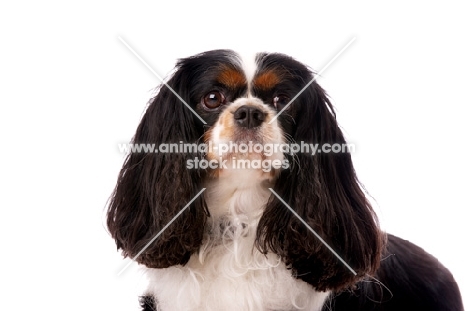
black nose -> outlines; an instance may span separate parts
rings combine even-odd
[[[234,112],[234,118],[237,124],[242,127],[250,128],[254,128],[260,126],[261,124],[265,119],[265,113],[264,113],[260,110],[254,107],[250,106],[243,106],[239,108]]]

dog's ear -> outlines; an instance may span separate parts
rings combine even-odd
[[[295,216],[273,195],[267,204],[265,212],[259,223],[257,235],[257,246],[264,252],[272,251],[280,256],[287,266],[291,268],[295,276],[309,283],[319,290],[339,289],[349,286],[367,274],[373,273],[379,265],[382,243],[382,236],[374,213],[356,177],[349,151],[324,153],[334,144],[344,146],[346,142],[336,120],[334,111],[323,89],[315,81],[294,101],[295,123],[292,136],[295,143],[317,144],[323,151],[314,155],[301,153],[288,157],[290,168],[281,172],[273,188],[282,198],[354,271],[356,275],[345,265]]]
[[[163,228],[201,191],[201,172],[187,169],[187,160],[193,158],[195,154],[179,153],[134,153],[129,154],[119,175],[117,184],[109,203],[107,223],[109,231],[124,255],[133,258],[142,250],[153,237],[160,233],[157,239],[149,245],[147,249],[134,260],[151,268],[162,268],[178,264],[185,264],[189,259],[190,255],[198,249],[202,241],[205,221],[207,216],[203,196],[198,197],[191,205],[162,232]],[[189,93],[190,81],[182,70],[177,70],[167,84],[161,87],[158,94],[151,100],[132,140],[132,144],[154,144],[158,146],[164,144],[195,143],[203,133],[203,127],[193,114],[173,92],[177,93],[185,102],[190,102]]]

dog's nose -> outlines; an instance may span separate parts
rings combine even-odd
[[[250,106],[243,106],[239,108],[234,112],[234,118],[236,122],[239,126],[248,128],[249,129],[254,128],[260,126],[265,119],[265,113],[257,108]]]

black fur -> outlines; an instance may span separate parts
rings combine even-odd
[[[359,282],[354,289],[338,293],[324,306],[323,311],[352,311],[356,310],[367,311],[412,311],[416,310],[433,311],[460,311],[464,310],[458,286],[449,270],[445,267],[435,258],[416,245],[392,235],[388,235],[387,249],[383,255],[381,266],[374,278]]]
[[[314,155],[300,153],[288,159],[294,164],[291,169],[282,171],[273,189],[354,269],[357,275],[353,274],[274,196],[267,205],[258,227],[258,245],[265,252],[272,251],[281,256],[284,262],[291,267],[294,275],[312,285],[319,290],[339,289],[349,286],[367,274],[372,274],[378,267],[382,245],[382,236],[376,221],[376,217],[359,184],[352,164],[350,152],[336,154],[328,153],[321,153]],[[346,143],[342,133],[337,123],[333,109],[323,89],[315,81],[300,95],[292,105],[291,111],[281,117],[289,117],[294,120],[290,134],[294,142],[318,143],[321,147],[326,143]],[[265,54],[259,65],[260,69],[280,67],[287,84],[281,92],[290,92],[291,98],[301,90],[313,77],[312,72],[303,65],[289,57],[278,54]]]
[[[115,240],[118,248],[123,250],[123,255],[131,257],[150,268],[164,268],[179,264],[185,264],[189,259],[191,254],[197,251],[202,241],[205,223],[208,213],[202,195],[155,240],[138,258],[134,258],[138,253],[202,188],[202,180],[206,173],[202,170],[190,170],[186,168],[188,160],[200,155],[196,153],[131,153],[127,157],[120,174],[109,204],[107,223],[110,233]],[[142,143],[165,144],[182,142],[187,143],[199,143],[206,128],[215,122],[217,116],[208,114],[199,108],[200,99],[208,87],[212,88],[216,73],[221,67],[239,68],[236,54],[228,50],[218,50],[204,53],[181,60],[177,63],[175,73],[166,85],[162,85],[157,95],[151,100],[132,140],[134,144]],[[204,125],[183,103],[170,89],[171,88],[189,105],[200,113],[209,125]],[[231,91],[231,97],[241,93],[243,88]]]
[[[140,306],[142,311],[157,311],[157,304],[153,296],[140,296],[139,299]]]

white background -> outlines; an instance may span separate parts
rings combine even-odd
[[[466,266],[466,191],[468,170],[466,137],[468,52],[466,7],[447,1],[439,4],[396,2],[387,5],[364,2],[298,5],[294,0],[256,4],[252,1],[171,3],[84,2],[69,5],[64,2],[30,1],[0,6],[0,64],[1,206],[0,213],[1,277],[0,309],[71,310],[136,310],[136,296],[144,281],[134,264],[118,277],[117,272],[125,265],[104,227],[105,207],[123,160],[116,144],[130,141],[152,90],[159,82],[119,40],[119,35],[135,48],[160,75],[165,76],[172,68],[176,59],[214,48],[229,48],[237,50],[286,52],[318,71],[352,38],[357,39],[317,80],[329,93],[337,109],[337,117],[348,138],[357,148],[353,156],[358,175],[375,201],[384,228],[423,247],[438,257],[454,274],[466,299],[468,295],[468,270]]]

